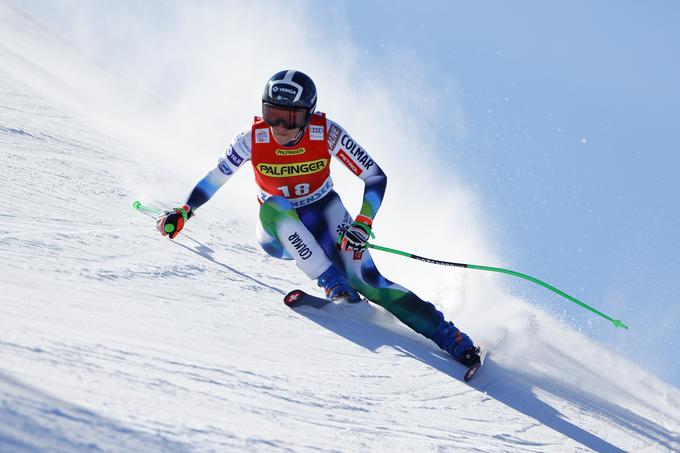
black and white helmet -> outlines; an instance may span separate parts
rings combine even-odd
[[[291,109],[305,109],[305,123],[308,123],[316,108],[317,94],[315,85],[311,78],[299,71],[291,70],[285,70],[279,72],[274,75],[267,81],[262,97],[263,109],[267,103],[268,105]]]

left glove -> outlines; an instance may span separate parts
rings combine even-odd
[[[372,222],[370,218],[363,216],[358,216],[356,220],[352,223],[346,231],[339,236],[337,245],[340,250],[360,252],[364,250],[369,239],[374,238],[375,236],[372,231]]]
[[[157,221],[157,228],[163,236],[169,236],[170,239],[174,239],[184,227],[189,218],[193,217],[193,213],[191,209],[187,204],[180,207],[165,211],[160,215]]]

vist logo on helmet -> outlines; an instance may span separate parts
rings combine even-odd
[[[314,82],[305,74],[299,71],[291,70],[285,70],[277,73],[268,80],[262,96],[263,118],[271,127],[280,124],[289,129],[306,127],[316,107],[317,94]],[[300,121],[300,111],[304,115]]]

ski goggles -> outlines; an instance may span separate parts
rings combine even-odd
[[[282,107],[264,102],[262,106],[263,119],[269,126],[274,127],[280,125],[287,129],[296,129],[304,127],[307,124],[309,115],[307,109],[301,108],[292,108]]]

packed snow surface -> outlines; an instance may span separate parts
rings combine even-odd
[[[291,263],[269,258],[254,241],[254,218],[242,217],[218,204],[205,206],[174,243],[158,235],[152,218],[130,208],[136,198],[156,208],[170,207],[173,200],[145,196],[139,188],[167,184],[179,175],[137,144],[103,126],[95,108],[85,114],[76,88],[34,61],[41,55],[24,53],[26,42],[6,30],[0,46],[0,252],[0,451],[238,451],[582,451],[671,451],[680,449],[680,391],[644,371],[644,344],[628,358],[620,357],[520,300],[489,300],[481,306],[472,302],[484,281],[459,278],[436,304],[487,343],[491,352],[485,365],[469,385],[462,381],[464,370],[425,339],[408,330],[381,308],[368,304],[293,311],[282,303],[283,294],[296,287],[318,295],[318,289]]]

